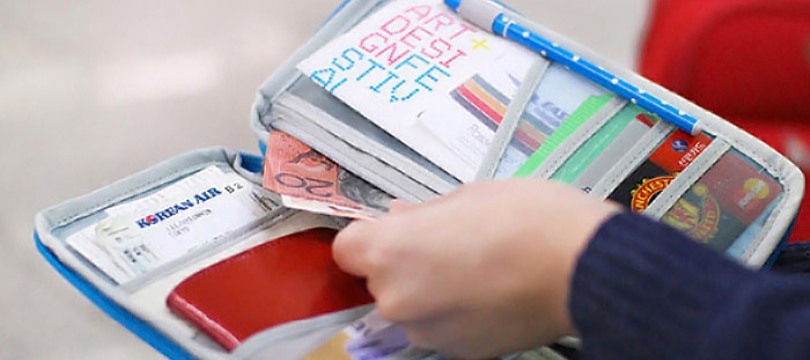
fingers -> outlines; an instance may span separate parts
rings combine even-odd
[[[392,219],[405,213],[423,206],[402,200],[393,200],[389,206],[389,214],[373,222],[367,221],[355,221],[339,233],[333,244],[333,256],[339,267],[348,273],[361,277],[368,278],[370,274],[369,253],[372,249],[374,238],[385,234],[378,234],[377,231],[387,231],[396,232],[400,230],[389,226],[393,223]]]
[[[367,278],[369,270],[366,259],[366,255],[369,246],[367,243],[371,237],[373,223],[365,221],[355,221],[339,233],[333,243],[333,257],[338,266],[344,271],[358,277]]]
[[[461,326],[461,322],[451,316],[438,317],[423,321],[399,324],[405,331],[409,341],[415,348],[436,351],[446,358],[457,359],[483,359],[496,358],[484,350],[492,345],[489,341],[482,341],[479,337],[469,334],[470,329],[482,326],[474,323],[470,326]]]
[[[416,205],[408,201],[402,200],[397,199],[392,201],[389,207],[389,214],[398,214],[406,211],[410,209],[415,208]]]

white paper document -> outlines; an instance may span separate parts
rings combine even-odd
[[[448,117],[442,115],[446,106],[455,102],[454,97],[457,89],[474,78],[495,77],[494,81],[484,78],[484,82],[496,88],[502,83],[502,98],[487,99],[502,111],[516,91],[515,85],[509,81],[509,74],[521,81],[531,63],[537,56],[518,45],[477,28],[458,17],[440,0],[394,1],[301,63],[298,68],[315,82],[379,126],[436,164],[463,181],[472,180],[479,164],[475,160],[478,156],[459,156],[425,126],[426,122],[445,121]],[[462,112],[461,116],[475,120],[473,113]],[[501,69],[493,72],[486,69]]]
[[[150,271],[202,248],[224,240],[269,215],[275,206],[260,194],[263,190],[235,173],[215,167],[210,167],[144,198],[107,209],[104,220],[90,226],[69,237],[66,243],[121,286]]]

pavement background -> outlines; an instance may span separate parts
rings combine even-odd
[[[0,213],[0,359],[160,359],[160,355],[102,313],[57,275],[36,252],[31,238],[34,214],[39,210],[93,190],[170,157],[194,149],[217,145],[256,152],[256,142],[248,126],[248,114],[257,86],[295,50],[339,4],[338,0],[279,1],[149,0],[130,1],[114,0],[0,0],[0,189],[3,193]],[[515,0],[508,3],[533,18],[624,65],[633,66],[648,6],[647,0]]]

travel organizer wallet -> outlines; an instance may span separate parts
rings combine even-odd
[[[445,109],[425,109],[425,118],[468,119],[467,128],[486,146],[465,154],[469,138],[440,137],[448,154],[457,154],[466,165],[449,171],[413,144],[414,138],[404,142],[342,99],[340,93],[316,81],[314,72],[302,72],[301,64],[377,15],[384,23],[402,13],[390,12],[405,3],[395,0],[352,0],[346,1],[309,42],[259,88],[250,123],[265,149],[271,132],[284,131],[392,197],[419,202],[446,194],[466,182],[517,177],[537,177],[567,183],[597,198],[617,200],[628,209],[667,223],[750,267],[762,267],[774,258],[794,219],[805,188],[801,171],[774,150],[720,118],[526,18],[515,14],[514,19],[538,34],[638,86],[648,94],[701,119],[703,132],[695,136],[683,133],[656,114],[541,56],[491,37],[468,43],[469,50],[500,46],[522,53],[520,66],[507,66],[504,58],[473,71],[469,77],[432,92],[450,99]],[[359,281],[338,272],[329,259],[327,239],[347,221],[285,209],[281,195],[260,189],[263,159],[222,149],[207,149],[180,156],[97,191],[46,210],[37,216],[37,239],[41,252],[71,282],[111,316],[170,358],[242,359],[257,358],[301,358],[368,314],[370,298]],[[437,0],[414,0],[409,3],[423,8],[414,14],[426,14],[474,29]],[[192,233],[213,235],[201,244],[188,244],[175,248],[153,248],[157,240]],[[137,266],[126,267],[103,261],[105,252],[136,259]],[[456,134],[442,127],[448,123],[419,123],[437,133]]]

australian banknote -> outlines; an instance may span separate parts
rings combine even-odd
[[[281,194],[284,205],[291,208],[334,216],[365,219],[374,218],[387,211],[391,197],[362,179],[342,168],[334,162],[294,137],[282,132],[275,131],[270,134],[266,158],[263,185],[266,189]]]

